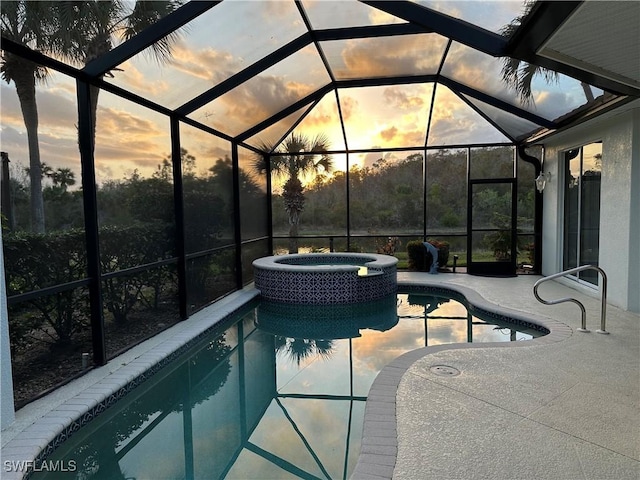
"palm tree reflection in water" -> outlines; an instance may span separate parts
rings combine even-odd
[[[298,366],[305,361],[317,356],[323,359],[329,359],[335,350],[333,340],[329,339],[315,339],[293,338],[278,335],[274,337],[276,354],[283,354],[289,357]]]

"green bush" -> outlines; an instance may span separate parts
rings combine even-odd
[[[432,263],[432,256],[425,247],[422,241],[415,240],[407,243],[408,266],[410,270],[421,271],[429,271]],[[439,268],[445,268],[448,263],[449,253],[450,247],[448,242],[434,240],[428,238],[428,242],[438,249],[438,264]]]
[[[174,248],[172,227],[159,223],[151,224],[136,224],[124,227],[120,226],[108,226],[100,229],[100,256],[102,273],[113,272],[151,263],[174,256]],[[104,280],[102,285],[104,306],[118,324],[123,324],[127,322],[127,316],[142,299],[148,304],[157,305],[161,291],[167,284],[171,284],[171,270],[166,267],[150,269],[132,276],[113,276]],[[146,290],[151,290],[153,299],[148,301],[144,296]]]
[[[218,296],[223,294],[229,283],[230,279],[234,278],[235,256],[234,249],[225,249],[212,254],[191,259],[187,261],[186,278],[189,303],[192,309],[198,308],[213,301]]]
[[[501,261],[509,261],[512,257],[512,240],[511,217],[494,212],[492,219],[492,223],[497,229],[496,231],[486,234],[483,239],[484,244],[492,251],[496,260]],[[517,256],[523,248],[522,241],[519,237],[516,237],[516,250],[515,255]]]
[[[63,232],[40,234],[24,232],[9,233],[3,238],[7,287],[7,295],[12,296],[84,279],[87,271],[84,230],[74,229]],[[56,343],[69,343],[73,336],[88,325],[88,297],[85,286],[26,301],[17,305],[11,305],[9,319],[12,347],[22,345],[28,341],[28,334],[35,329],[42,329]]]
[[[41,234],[20,231],[3,233],[3,240],[7,294],[10,297],[88,278],[85,232],[81,228]],[[89,328],[89,298],[87,286],[74,288],[9,305],[9,320],[12,348],[28,344],[34,332],[39,331],[54,344],[70,343],[76,334]],[[109,226],[100,228],[100,259],[103,274],[140,266],[175,256],[173,226],[160,223],[149,223],[126,226]],[[161,293],[168,288],[174,288],[176,282],[174,269],[166,265],[126,276],[110,276],[102,282],[103,305],[117,323],[127,322],[127,316],[140,302],[157,309]]]

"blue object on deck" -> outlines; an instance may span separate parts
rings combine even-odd
[[[430,243],[428,242],[423,242],[423,244],[429,253],[431,253],[432,257],[432,262],[431,267],[429,271],[430,274],[437,274],[438,264],[438,249]]]

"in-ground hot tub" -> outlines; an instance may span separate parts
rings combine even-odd
[[[397,258],[386,255],[363,253],[320,253],[316,254],[292,254],[260,258],[253,262],[255,285],[265,299],[296,304],[346,304],[379,299],[397,291]]]

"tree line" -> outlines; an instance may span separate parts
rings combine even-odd
[[[159,2],[137,1],[131,6],[126,3],[114,0],[99,1],[50,2],[18,0],[0,2],[1,35],[15,42],[82,68],[114,48],[117,44],[133,37],[168,14],[176,10],[183,2],[172,0]],[[31,229],[37,233],[45,233],[44,193],[42,187],[43,175],[38,134],[38,108],[36,98],[36,85],[46,83],[49,74],[46,68],[18,55],[3,50],[0,59],[0,76],[8,83],[14,81],[26,129],[29,154],[30,204]],[[150,49],[158,62],[163,62],[171,58],[171,49],[180,36],[179,30],[158,40]],[[100,89],[92,84],[90,88],[89,102],[91,119],[91,134],[94,144],[98,100]],[[98,78],[105,78],[106,72]]]
[[[410,154],[403,158],[391,158],[383,155],[370,166],[352,166],[348,172],[334,171],[332,175],[318,175],[300,190],[304,196],[304,208],[298,214],[301,235],[320,235],[346,231],[348,204],[351,233],[360,234],[408,234],[422,232],[425,215],[427,231],[466,233],[467,217],[467,150],[429,150],[425,167],[423,155],[419,153]],[[471,149],[470,166],[473,178],[514,178],[513,147],[485,147]],[[481,214],[478,220],[490,226],[502,227],[502,223],[495,219],[493,213],[510,211],[512,198],[510,190],[486,189],[475,194],[472,200],[475,210]],[[518,214],[521,228],[527,229],[533,225],[535,192],[528,164],[518,163]],[[281,206],[287,202],[285,188],[282,193],[272,195],[274,235],[286,235],[291,220]],[[347,176],[348,180],[348,203],[347,198]]]

